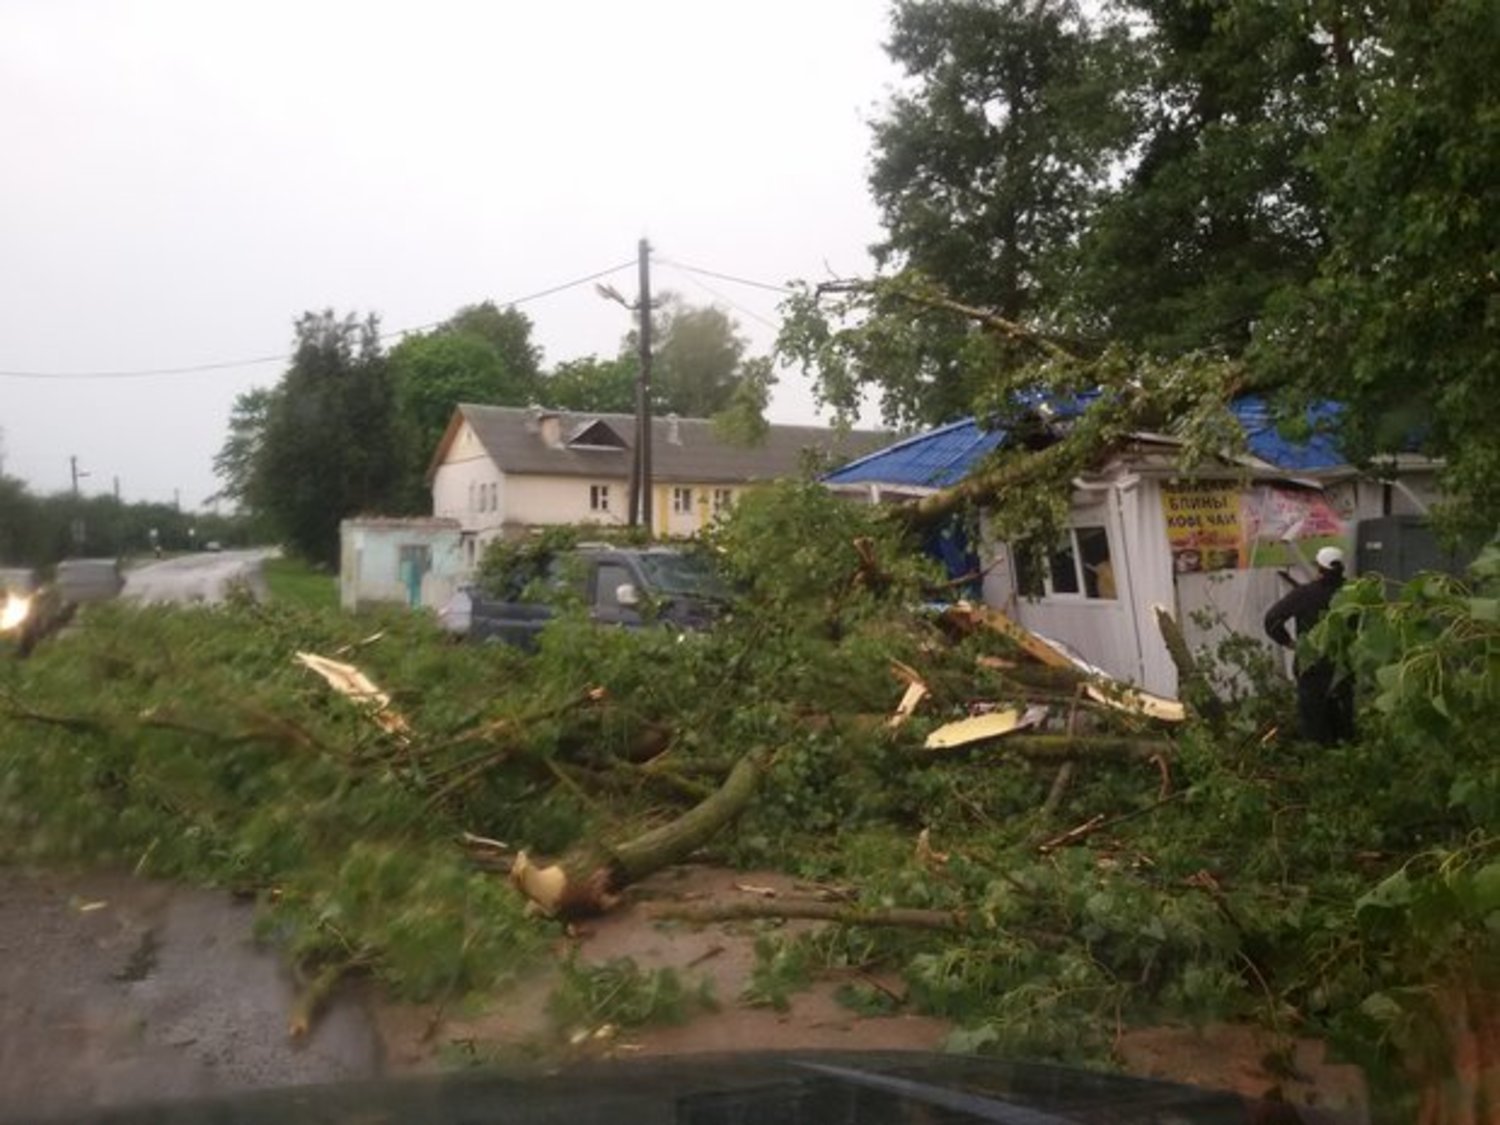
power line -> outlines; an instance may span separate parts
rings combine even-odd
[[[663,262],[690,283],[699,287],[716,299],[723,302],[743,315],[755,320],[773,331],[779,331],[780,326],[776,323],[737,302],[685,271],[674,263],[663,260]]]
[[[670,259],[657,258],[662,263],[694,274],[698,274],[741,285],[783,294],[788,294],[793,291],[790,287],[755,280],[693,266]]]
[[[128,379],[200,373],[279,362],[289,362],[296,353],[284,352],[272,355],[178,367],[109,371],[53,372],[0,370],[0,378],[51,380],[86,379]],[[503,307],[512,307],[540,299],[605,277],[636,265],[633,259],[606,269],[503,302]],[[437,328],[446,321],[435,321],[426,324],[383,332],[377,338],[384,340]]]

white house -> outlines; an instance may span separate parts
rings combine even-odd
[[[469,566],[486,541],[537,526],[592,523],[621,525],[626,524],[635,421],[631,415],[463,404],[457,407],[429,467],[434,517],[458,521]],[[771,425],[762,442],[747,446],[722,440],[710,420],[670,416],[652,419],[653,533],[660,537],[689,536],[706,525],[749,487],[802,473],[810,455],[835,460],[861,454],[881,446],[890,435],[866,431],[841,432],[829,427]]]
[[[1349,465],[1326,435],[1296,444],[1280,438],[1263,403],[1245,398],[1233,407],[1247,435],[1249,454],[1183,480],[1175,441],[1159,435],[1143,434],[1075,482],[1068,532],[1037,573],[1006,543],[987,540],[976,546],[984,600],[1035,632],[1063,642],[1112,675],[1165,695],[1176,695],[1177,675],[1155,621],[1154,606],[1171,609],[1193,649],[1211,648],[1230,632],[1263,641],[1263,613],[1289,588],[1279,573],[1284,568],[1311,570],[1307,560],[1325,543],[1343,546],[1354,570],[1376,570],[1394,577],[1412,569],[1412,553],[1425,566],[1443,565],[1420,525],[1435,494],[1433,463],[1414,457],[1402,458],[1385,479],[1372,479]],[[923,496],[959,481],[1006,438],[1003,431],[982,428],[969,419],[908,439],[846,465],[823,479],[835,490],[875,502]]]

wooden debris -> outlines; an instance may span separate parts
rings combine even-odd
[[[965,624],[983,626],[1005,635],[1035,660],[1047,666],[1057,668],[1074,668],[1074,663],[1068,656],[993,607],[965,602],[960,602],[945,611],[943,618]]]
[[[909,683],[896,709],[887,722],[887,726],[892,729],[903,726],[929,694],[929,690],[925,684],[918,681]]]
[[[1044,854],[1086,838],[1096,832],[1106,824],[1108,818],[1103,814],[1097,814],[1083,823],[1038,845],[1038,850]]]
[[[1180,723],[1186,720],[1186,707],[1182,702],[1139,689],[1095,683],[1084,684],[1084,691],[1090,699],[1112,709],[1170,723]]]
[[[1218,725],[1225,717],[1226,711],[1224,703],[1216,694],[1194,658],[1178,623],[1166,606],[1154,605],[1153,610],[1160,633],[1178,673],[1179,693],[1193,700],[1195,708],[1206,720]]]
[[[733,890],[766,898],[773,898],[779,894],[775,888],[768,886],[737,882],[732,884]]]
[[[511,870],[511,883],[547,913],[564,918],[576,918],[607,912],[619,902],[619,893],[627,886],[688,857],[740,815],[755,794],[770,757],[769,752],[758,749],[739,759],[722,785],[701,802],[671,822],[616,845],[588,844],[558,863],[543,867],[533,863],[524,851],[518,854]]]
[[[691,906],[670,905],[653,909],[650,914],[654,919],[682,921],[697,924],[769,918],[827,921],[845,925],[898,926],[960,933],[968,928],[967,916],[961,912],[927,909],[901,908],[865,908],[832,902],[779,899],[772,901],[741,901]]]
[[[950,858],[949,853],[938,851],[932,847],[929,828],[924,827],[919,833],[915,849],[915,859],[918,864],[930,868],[937,868],[946,865]]]
[[[379,688],[355,666],[312,653],[296,652],[294,659],[321,677],[337,692],[361,705],[372,714],[374,721],[388,733],[404,739],[409,735],[410,729],[404,717],[392,709],[390,696]]]
[[[944,725],[931,732],[924,743],[926,749],[944,749],[958,747],[1002,737],[1038,725],[1045,716],[1045,709],[1029,708],[1024,711],[1016,707],[994,711]]]

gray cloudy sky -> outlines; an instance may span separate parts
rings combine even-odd
[[[378,312],[388,330],[428,323],[487,296],[501,302],[631,259],[642,234],[668,259],[766,281],[863,271],[878,229],[865,185],[869,118],[896,75],[883,53],[887,0],[644,0],[617,2],[246,0],[0,0],[0,311],[0,371],[67,372],[172,367],[284,353],[296,314],[311,307]],[[44,491],[67,487],[70,453],[102,491],[118,474],[126,499],[171,499],[195,506],[218,487],[210,468],[235,394],[278,378],[278,364],[143,379],[0,379],[6,470]],[[627,315],[585,287],[526,305],[548,362],[615,349]],[[815,413],[806,387],[786,382],[772,407],[776,420],[810,420]],[[710,280],[708,284],[749,312],[774,320],[776,296]],[[704,303],[715,297],[663,264],[654,281]],[[742,311],[731,310],[762,350],[774,334]],[[632,273],[613,279],[633,294]]]

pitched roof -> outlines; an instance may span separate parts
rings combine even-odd
[[[554,411],[544,412],[557,420],[558,444],[549,446],[531,409],[461,403],[433,460],[434,471],[457,431],[459,419],[468,423],[497,468],[508,474],[627,477],[634,441],[634,417],[628,414]],[[807,451],[821,451],[835,458],[861,455],[884,444],[891,435],[876,431],[841,431],[825,426],[771,425],[762,442],[752,446],[737,445],[719,438],[710,419],[686,418],[653,417],[652,474],[656,480],[700,483],[765,481],[799,474]],[[619,448],[609,447],[604,427],[620,439]]]
[[[975,419],[967,418],[900,441],[864,456],[822,478],[829,485],[881,484],[944,488],[961,480],[1008,437],[1004,429],[983,429]],[[1259,397],[1244,396],[1231,403],[1231,410],[1245,432],[1249,453],[1277,469],[1302,473],[1340,468],[1348,463],[1327,429],[1340,410],[1334,403],[1315,403],[1307,413],[1312,436],[1301,442],[1281,437],[1270,407]],[[1066,416],[1076,414],[1084,399],[1064,404],[1059,412]]]
[[[946,487],[962,479],[972,466],[1004,440],[1004,430],[983,430],[973,418],[967,418],[906,439],[858,459],[824,477],[824,483],[835,485],[869,483],[937,488]]]

